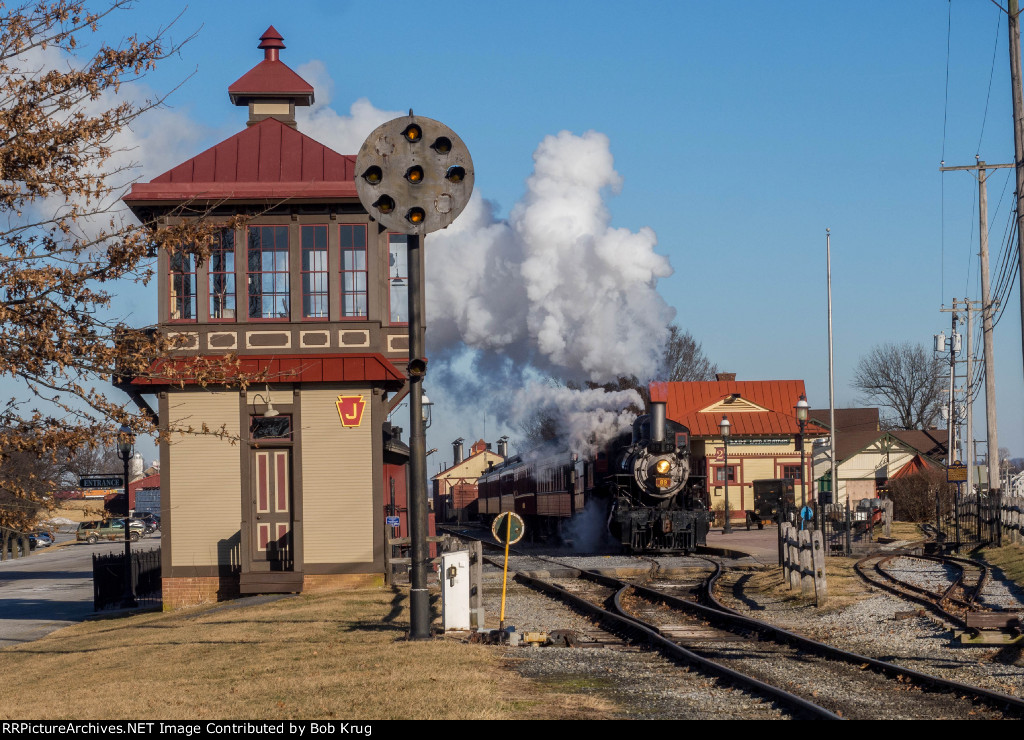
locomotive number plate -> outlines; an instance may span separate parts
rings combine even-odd
[[[668,477],[655,477],[655,486],[658,488],[667,488],[671,487],[671,479]]]

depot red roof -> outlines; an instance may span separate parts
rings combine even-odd
[[[772,380],[768,381],[731,381],[657,382],[650,385],[651,401],[667,403],[667,417],[688,427],[694,437],[720,437],[719,424],[724,414],[730,421],[732,436],[797,435],[799,430],[794,408],[801,395],[806,394],[803,380]],[[826,429],[812,422],[807,422],[804,433],[817,436],[828,433]]]
[[[154,201],[180,202],[187,199],[320,198],[357,197],[354,179],[355,157],[342,155],[274,118],[267,118],[164,173],[147,183],[135,183],[124,201],[131,204]]]
[[[250,98],[288,98],[296,105],[305,106],[311,105],[314,99],[314,88],[279,59],[279,50],[285,48],[281,34],[271,25],[262,36],[258,48],[265,50],[265,59],[228,87],[231,102],[237,105],[247,105]]]
[[[321,355],[276,355],[268,356],[244,355],[237,358],[239,364],[225,369],[224,374],[227,378],[245,376],[265,378],[272,382],[360,382],[373,381],[393,389],[401,388],[405,381],[405,376],[389,360],[379,353],[347,354]],[[131,379],[130,384],[137,386],[160,386],[175,385],[192,380],[198,363],[207,363],[217,358],[206,357],[181,357],[156,361],[152,366],[149,375]]]

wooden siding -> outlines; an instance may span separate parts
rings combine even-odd
[[[300,398],[302,423],[302,471],[304,560],[306,564],[329,563],[372,563],[374,522],[372,435],[376,420],[371,419],[372,393],[369,387],[358,389],[339,385],[328,388],[303,388]],[[338,396],[362,394],[367,401],[360,427],[343,427],[336,404]]]
[[[168,535],[173,538],[172,567],[211,566],[237,564],[240,523],[239,505],[241,488],[239,457],[239,392],[182,391],[168,393],[170,427],[191,427],[197,431],[205,425],[210,430],[224,429],[235,441],[205,434],[172,435],[168,444],[171,484],[168,503],[173,511]]]

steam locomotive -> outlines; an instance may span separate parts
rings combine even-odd
[[[653,403],[651,414],[637,417],[632,428],[600,449],[590,460],[567,452],[549,455],[515,456],[485,472],[478,480],[478,512],[487,520],[504,511],[514,511],[525,518],[528,532],[565,537],[568,524],[586,512],[599,514],[605,531],[630,552],[691,552],[705,543],[712,517],[701,489],[690,484],[690,436],[687,427],[666,419],[664,403]]]

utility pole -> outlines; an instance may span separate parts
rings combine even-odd
[[[1016,216],[1019,268],[1019,294],[1021,306],[1022,328],[1022,352],[1024,352],[1024,101],[1022,101],[1021,72],[1020,32],[1018,0],[1008,0],[1008,15],[1010,70],[1012,91],[1016,177]]]
[[[993,319],[995,304],[991,301],[988,238],[987,195],[987,170],[1014,167],[1014,164],[989,164],[979,159],[975,166],[943,167],[939,171],[959,170],[978,171],[979,202],[980,268],[982,288],[981,304],[983,328],[985,379],[986,434],[988,449],[987,462],[989,494],[1000,491],[1000,473],[999,468],[993,337]]]
[[[964,453],[967,464],[967,490],[968,496],[973,494],[974,471],[972,410],[973,404],[972,381],[973,377],[972,350],[972,302],[965,299],[967,311],[966,354],[966,375],[964,396],[966,407],[966,437],[964,443]]]
[[[955,391],[955,377],[956,355],[961,350],[961,338],[957,331],[958,315],[958,300],[954,298],[952,308],[941,308],[940,312],[952,312],[951,334],[948,345],[950,369],[947,414],[947,466],[952,466],[958,459],[956,455],[956,441],[958,433],[958,416],[956,408]],[[938,334],[936,338],[935,352],[941,352],[947,351],[945,334]]]

